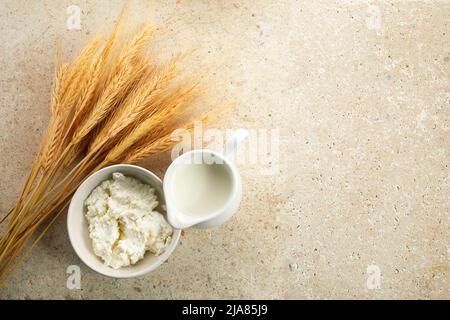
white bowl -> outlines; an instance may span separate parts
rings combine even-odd
[[[101,259],[95,255],[92,246],[92,242],[89,236],[87,219],[85,217],[86,208],[84,202],[90,194],[92,190],[104,181],[111,178],[112,173],[116,172],[120,172],[126,175],[134,177],[147,184],[151,185],[155,190],[158,197],[159,204],[158,211],[163,214],[167,219],[166,213],[161,207],[165,202],[162,187],[162,181],[154,174],[148,170],[139,166],[123,164],[119,164],[106,167],[96,172],[86,179],[79,187],[72,198],[68,211],[67,224],[70,241],[75,251],[81,260],[88,266],[95,271],[104,275],[116,278],[127,278],[139,276],[150,272],[154,270],[164,262],[171,254],[177,245],[181,232],[179,229],[174,229],[171,242],[166,249],[161,255],[156,256],[148,251],[144,256],[144,258],[135,264],[118,269],[114,269],[105,265]]]

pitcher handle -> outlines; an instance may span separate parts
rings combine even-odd
[[[248,132],[246,129],[240,128],[234,134],[229,141],[227,141],[224,154],[228,159],[232,160],[236,157],[238,150],[239,147],[247,137],[248,136]]]

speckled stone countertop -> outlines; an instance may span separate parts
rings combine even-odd
[[[278,152],[267,164],[240,163],[244,189],[243,205],[230,222],[214,230],[187,230],[173,255],[158,270],[141,278],[121,280],[106,278],[92,271],[79,260],[69,242],[63,216],[0,290],[0,299],[74,299],[258,298],[281,299],[326,298],[450,298],[449,171],[450,63],[450,1],[187,1],[132,1],[130,16],[133,21],[148,21],[167,26],[168,36],[165,45],[182,49],[197,46],[194,56],[198,63],[216,66],[208,72],[216,84],[217,100],[232,97],[238,109],[226,119],[225,128],[241,127],[277,133],[274,150]],[[110,29],[121,7],[121,1],[7,1],[0,1],[0,195],[0,211],[3,216],[14,202],[34,156],[49,118],[48,105],[53,74],[55,43],[60,40],[65,58],[69,58],[96,33]],[[67,30],[68,8],[73,3],[82,8],[80,30]],[[66,285],[70,264],[81,267],[81,289],[69,290]],[[154,160],[145,164],[162,175],[164,169]]]

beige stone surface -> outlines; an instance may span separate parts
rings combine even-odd
[[[450,68],[450,1],[216,1],[192,0],[172,1],[131,1],[131,21],[152,21],[168,31],[162,47],[181,49],[196,46],[193,65],[213,66],[208,72],[216,87],[215,101],[232,98],[238,108],[224,120],[223,128],[275,129],[279,134],[279,158],[274,158],[268,172],[265,164],[240,163],[244,187],[244,198],[239,212],[226,224],[214,230],[187,230],[172,257],[156,271],[141,278],[121,280],[107,278],[93,272],[80,261],[70,246],[63,216],[0,290],[0,299],[61,299],[259,298],[278,299],[331,298],[433,298],[448,299],[450,293],[449,168]],[[36,151],[49,117],[48,105],[53,74],[55,43],[61,41],[65,59],[69,59],[93,34],[110,29],[121,7],[121,1],[31,1],[5,0],[0,2],[0,211],[2,216],[14,202]],[[76,3],[82,10],[80,30],[66,30],[67,6]],[[69,290],[66,286],[68,265],[79,265],[81,269],[81,290]],[[377,266],[381,272],[380,289],[369,289],[367,283],[369,266]],[[158,171],[157,161],[149,161],[145,166]]]

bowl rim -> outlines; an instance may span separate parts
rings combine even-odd
[[[71,231],[72,229],[69,222],[74,210],[73,208],[75,204],[74,201],[75,196],[84,185],[95,176],[113,168],[117,168],[120,173],[120,169],[125,167],[142,172],[145,174],[150,176],[161,184],[161,191],[164,192],[161,179],[156,174],[145,168],[140,166],[129,164],[115,164],[113,165],[107,166],[93,173],[84,180],[78,187],[72,197],[67,212],[67,217],[66,221],[69,240],[73,249],[81,261],[92,270],[98,273],[111,278],[131,278],[138,277],[151,272],[158,268],[161,265],[169,258],[177,246],[181,235],[181,229],[173,228],[172,240],[170,241],[174,244],[168,246],[162,254],[166,257],[160,260],[146,268],[144,268],[138,272],[124,275],[116,274],[109,274],[106,272],[98,270],[94,265],[86,261],[82,253],[80,253],[78,247],[75,243],[74,235]],[[114,269],[106,265],[110,269],[115,271],[121,269]],[[167,219],[167,214],[165,218]]]

